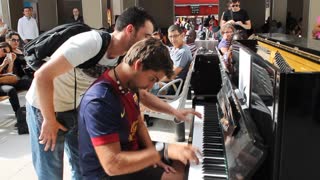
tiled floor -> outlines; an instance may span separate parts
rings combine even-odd
[[[27,135],[18,135],[15,126],[16,120],[8,99],[0,102],[0,165],[0,180],[20,180],[24,179],[29,180],[37,180],[32,164],[30,147],[29,136]],[[161,120],[155,120],[153,126],[149,128],[151,137],[154,141],[175,142],[175,131],[173,122],[169,121]],[[65,158],[65,168],[64,179],[66,180],[70,179],[70,172],[67,160]],[[25,105],[25,92],[19,93],[19,97],[21,105]],[[189,122],[186,125],[186,140],[189,134]]]

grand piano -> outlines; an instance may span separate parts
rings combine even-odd
[[[213,71],[201,72],[208,75],[204,81],[221,89],[210,93],[195,94],[193,102],[195,109],[204,113],[204,120],[194,119],[189,141],[201,149],[204,157],[199,165],[191,164],[188,170],[188,179],[244,179],[271,180],[320,179],[318,167],[320,160],[320,145],[318,141],[320,134],[320,46],[310,46],[305,39],[279,34],[259,34],[252,40],[240,40],[233,42],[232,58],[233,62],[233,71],[227,71],[223,63],[223,57],[219,56],[219,72]],[[240,93],[238,77],[239,75],[240,49],[250,54],[251,64],[251,87],[246,96]],[[219,75],[221,84],[210,80],[209,74],[215,77]],[[250,99],[245,103],[249,95]],[[196,93],[202,90],[195,90]]]

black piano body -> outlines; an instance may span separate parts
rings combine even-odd
[[[298,46],[293,42],[282,40],[288,38],[287,34],[282,37],[279,33],[275,37],[257,36],[255,40],[240,40],[233,43],[233,58],[236,70],[239,62],[239,49],[242,48],[251,53],[254,66],[252,66],[252,84],[265,87],[269,93],[258,88],[252,88],[252,99],[251,103],[250,114],[259,132],[268,148],[266,160],[256,174],[254,179],[281,180],[320,179],[319,167],[320,157],[320,143],[317,142],[320,136],[320,51]],[[287,68],[283,69],[279,64],[276,56],[277,52],[281,54],[282,58],[291,71]],[[263,76],[256,78],[259,74]],[[233,77],[238,76],[235,73]],[[260,72],[262,68],[264,72]],[[290,38],[290,40],[297,38]]]
[[[189,179],[196,177],[204,179],[251,179],[255,174],[264,160],[265,154],[265,150],[262,139],[259,134],[248,111],[241,106],[235,94],[233,86],[221,62],[222,56],[216,52],[212,52],[213,54],[208,53],[200,55],[195,63],[195,72],[204,75],[198,79],[196,74],[193,78],[198,80],[191,84],[194,91],[193,106],[197,111],[197,107],[204,106],[203,133],[200,137],[193,132],[199,133],[197,129],[192,129],[189,140],[195,145],[193,142],[198,142],[198,138],[203,138],[200,145],[204,155],[203,166],[200,174],[194,175],[193,164],[189,170]],[[223,156],[219,153],[221,148],[216,149],[222,139],[223,151]],[[199,84],[200,79],[205,88],[203,90]],[[191,127],[198,127],[195,120]],[[216,125],[210,125],[212,121]],[[219,159],[217,160],[208,161],[212,159]],[[223,119],[226,123],[221,123]],[[223,157],[226,159],[222,162]]]

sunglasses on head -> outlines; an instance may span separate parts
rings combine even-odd
[[[235,4],[237,5],[232,5],[232,7],[239,7],[241,5]]]
[[[2,48],[4,53],[9,53],[6,48]]]

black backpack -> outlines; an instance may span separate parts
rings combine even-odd
[[[74,35],[92,30],[91,27],[83,23],[75,22],[76,23],[71,23],[60,25],[50,30],[43,33],[38,37],[27,43],[24,47],[24,51],[25,59],[29,67],[35,71],[41,67],[46,61],[44,59],[51,56],[64,42]],[[103,41],[102,46],[98,54],[89,60],[77,66],[77,67],[82,68],[89,68],[96,65],[101,58],[102,58],[106,51],[110,41],[111,37],[109,33],[101,30],[97,30],[101,36]]]

